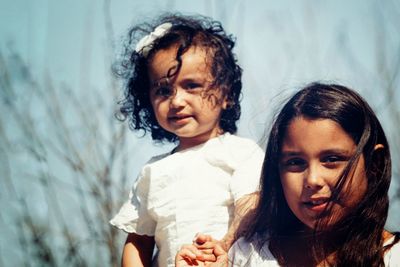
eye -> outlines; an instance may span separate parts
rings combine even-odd
[[[296,166],[303,165],[305,164],[305,160],[304,160],[300,158],[293,158],[286,160],[285,165],[288,166]]]
[[[281,162],[281,166],[282,170],[290,172],[300,172],[304,170],[307,166],[307,162],[304,159],[295,157],[297,158],[291,158],[285,159]]]
[[[328,156],[324,158],[323,157],[322,162],[330,162],[330,163],[339,161],[342,159],[338,156]]]
[[[184,89],[191,90],[196,89],[200,89],[202,88],[202,84],[201,83],[193,82],[190,82],[186,83],[184,87],[186,88]]]
[[[328,155],[326,156],[321,158],[321,162],[327,167],[332,167],[332,168],[340,165],[348,161],[348,157],[347,156],[339,155]]]
[[[158,96],[168,97],[172,95],[174,90],[173,89],[171,86],[160,86],[154,89],[154,93],[157,97]]]

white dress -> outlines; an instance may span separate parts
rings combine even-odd
[[[129,195],[129,199],[121,208],[119,212],[109,223],[129,233],[135,233],[141,235],[154,236],[158,250],[156,266],[174,266],[175,255],[183,244],[191,244],[195,234],[199,232],[211,235],[216,239],[220,239],[227,233],[228,227],[233,217],[234,202],[246,194],[252,193],[259,190],[259,181],[264,154],[261,148],[251,140],[226,133],[198,146],[171,154],[166,154],[153,158],[144,166]]]
[[[275,258],[270,251],[268,247],[268,242],[259,250],[253,242],[248,242],[243,239],[245,238],[239,238],[233,245],[229,251],[229,266],[240,267],[278,267],[280,266]],[[399,242],[392,246],[390,250],[385,253],[384,257],[385,267],[400,267],[400,242]],[[386,241],[384,245],[392,244],[394,237]]]

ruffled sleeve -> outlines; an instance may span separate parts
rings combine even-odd
[[[148,209],[148,194],[150,183],[150,169],[145,165],[135,183],[129,195],[129,199],[123,205],[118,213],[110,222],[110,224],[128,233],[135,233],[141,235],[154,236],[156,224]]]

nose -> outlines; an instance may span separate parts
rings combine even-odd
[[[305,175],[304,180],[304,187],[310,189],[319,189],[323,187],[324,186],[324,182],[323,173],[320,167],[316,164],[310,164],[307,170],[304,174]]]
[[[173,108],[178,108],[184,106],[186,102],[185,94],[186,94],[185,90],[184,90],[180,88],[175,88],[173,93],[170,98],[170,107]]]

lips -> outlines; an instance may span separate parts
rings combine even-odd
[[[178,115],[173,115],[168,117],[168,120],[174,123],[183,124],[187,122],[189,118],[193,117],[192,116],[187,114],[176,114]]]
[[[325,197],[321,197],[317,198],[311,198],[310,200],[303,202],[306,207],[310,210],[314,212],[319,212],[317,213],[323,212],[326,208],[328,204],[329,198]]]

